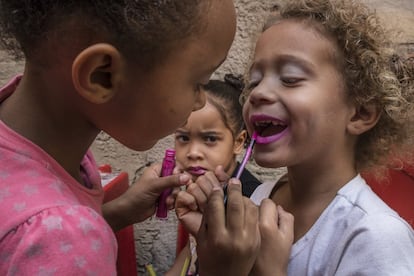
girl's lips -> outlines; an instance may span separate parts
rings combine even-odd
[[[260,136],[260,134],[257,135],[256,142],[258,144],[267,144],[278,141],[280,139],[287,134],[288,130],[287,126],[282,132],[273,135],[267,136]]]
[[[250,121],[254,129],[257,134],[256,143],[259,144],[268,144],[277,141],[287,134],[289,129],[288,124],[284,120],[274,117],[263,114],[255,114],[250,117]]]
[[[205,168],[201,167],[189,167],[187,170],[187,172],[193,175],[198,176],[203,175],[208,171]]]

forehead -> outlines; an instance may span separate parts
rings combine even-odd
[[[192,112],[184,128],[188,128],[200,130],[207,129],[213,129],[226,128],[226,127],[219,112],[216,107],[207,101],[205,106],[202,109]]]
[[[259,37],[256,45],[254,59],[263,59],[270,58],[275,54],[280,54],[293,55],[300,58],[318,60],[321,62],[335,62],[335,57],[338,51],[337,47],[333,40],[324,35],[316,27],[318,23],[314,22],[310,24],[306,21],[301,21],[286,19],[272,25],[262,33]]]

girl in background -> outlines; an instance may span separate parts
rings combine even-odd
[[[244,128],[242,113],[242,107],[239,101],[240,94],[243,88],[243,81],[235,76],[229,74],[225,76],[224,81],[218,80],[210,80],[202,89],[206,95],[206,104],[202,109],[192,112],[185,125],[177,129],[175,133],[175,141],[176,159],[180,164],[184,171],[190,174],[194,183],[187,186],[187,190],[197,189],[196,179],[207,172],[215,170],[217,166],[221,166],[227,174],[234,177],[240,164],[237,160],[237,156],[242,153],[247,139],[247,132]],[[196,254],[190,254],[190,252],[195,253],[195,245],[194,238],[190,236],[191,246],[187,246],[182,250],[168,275],[180,275],[184,262],[185,258],[191,256],[191,264],[188,273],[190,275],[197,275],[197,271]],[[249,197],[255,189],[261,182],[245,168],[240,177],[242,192],[243,196]]]
[[[203,175],[208,171],[214,171],[217,166],[222,166],[224,170],[228,175],[235,176],[240,164],[237,160],[237,156],[243,152],[244,147],[247,143],[248,134],[244,127],[242,115],[242,107],[239,102],[240,93],[243,88],[243,82],[232,75],[226,75],[224,81],[216,80],[210,80],[202,89],[206,95],[206,104],[202,109],[192,112],[186,123],[183,127],[177,129],[175,133],[175,141],[176,159],[182,166],[185,171],[191,175],[194,182],[198,176]],[[245,168],[240,178],[242,185],[242,191],[243,195],[249,197],[251,194],[261,182]],[[192,189],[190,185],[187,189]]]

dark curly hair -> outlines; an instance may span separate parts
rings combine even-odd
[[[412,139],[414,135],[412,118],[413,112],[413,73],[411,60],[411,72],[409,68],[409,60],[405,60],[396,53],[396,45],[392,44],[390,32],[386,31],[376,14],[368,9],[368,7],[356,0],[291,0],[284,3],[271,11],[270,17],[264,26],[264,30],[282,20],[288,19],[303,23],[312,28],[335,43],[337,47],[330,53],[344,78],[348,99],[360,107],[374,105],[381,114],[378,122],[375,127],[360,136],[356,146],[356,154],[355,158],[358,170],[364,170],[375,164],[384,164],[389,154],[402,154],[397,150],[406,150],[405,146],[410,147],[412,153],[413,149]]]
[[[175,45],[184,39],[202,32],[203,28],[202,18],[208,9],[211,0],[113,0],[85,0],[81,1],[67,0],[0,0],[0,46],[5,49],[15,54],[17,58],[21,57],[21,51],[28,60],[36,57],[37,51],[42,43],[53,41],[63,46],[73,44],[83,48],[90,43],[105,42],[114,45],[121,53],[145,66],[150,67],[163,59]]]

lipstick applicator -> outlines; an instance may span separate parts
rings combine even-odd
[[[246,165],[251,156],[253,148],[255,144],[257,137],[257,133],[258,132],[254,131],[251,138],[248,148],[247,148],[241,164],[240,165],[236,174],[235,178],[240,179],[242,173],[245,168]],[[226,206],[227,198],[227,192],[224,197],[224,203]],[[227,183],[224,187],[225,192],[227,189]]]

